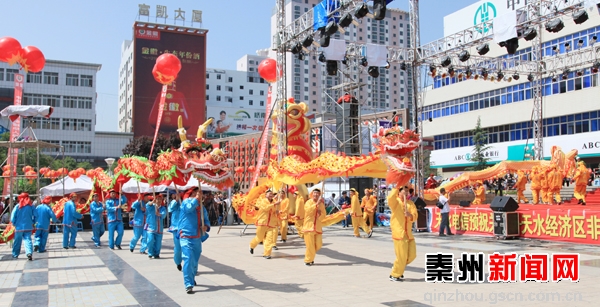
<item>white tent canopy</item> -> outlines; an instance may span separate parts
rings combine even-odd
[[[75,193],[83,192],[92,190],[93,184],[91,179],[85,175],[82,175],[74,181],[73,179],[67,176],[47,186],[40,189],[40,194],[43,196],[63,196],[74,192]],[[63,181],[64,183],[64,191],[63,188]]]
[[[171,190],[176,190],[175,185],[172,183],[170,186],[160,185],[152,187],[147,183],[139,182],[133,179],[131,179],[121,187],[124,193],[149,193],[156,192],[158,193],[163,192],[168,189]],[[198,187],[198,180],[194,177],[192,177],[185,186],[177,186],[178,191],[182,191],[187,190],[194,187]],[[215,187],[211,185],[202,184],[202,190],[205,191],[215,192],[220,191]],[[138,189],[138,183],[139,185],[139,192]]]

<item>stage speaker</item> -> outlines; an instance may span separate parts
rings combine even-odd
[[[509,196],[499,196],[495,197],[490,205],[490,209],[493,211],[498,212],[512,212],[516,211],[519,207],[518,203],[511,197]]]
[[[460,207],[470,207],[471,202],[469,201],[460,201]]]
[[[428,210],[424,208],[420,208],[422,209],[418,209],[418,217],[416,223],[416,229],[419,230],[427,230],[428,228],[427,222],[428,220],[429,210]]]
[[[338,69],[337,61],[329,60],[326,63],[326,69],[329,76],[333,76],[337,75]]]
[[[359,201],[365,196],[364,194],[364,190],[368,188],[368,189],[372,189],[373,185],[373,178],[363,177],[356,177],[352,178],[349,178],[349,188],[354,188],[358,191],[359,197]]]
[[[509,237],[515,237],[520,235],[519,222],[519,214],[516,212],[493,212],[494,220],[494,235],[498,236]]]
[[[424,209],[425,208],[427,204],[425,203],[423,199],[420,198],[415,196],[416,197],[412,197],[411,200],[415,205],[418,210]],[[419,210],[419,217],[421,213]]]

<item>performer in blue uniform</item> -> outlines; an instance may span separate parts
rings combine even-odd
[[[210,224],[207,210],[201,205],[202,195],[198,188],[194,188],[186,193],[187,198],[182,202],[179,226],[180,241],[182,252],[184,285],[188,294],[193,293],[193,286],[197,284],[194,279],[198,268],[198,263],[202,250],[202,238],[204,234],[210,230]]]
[[[150,193],[145,193],[142,198],[135,201],[132,205],[131,209],[136,211],[134,212],[133,227],[133,236],[129,246],[132,254],[139,240],[141,239],[141,244],[140,253],[145,255],[147,248],[147,232],[144,228],[146,221],[146,214],[145,216],[146,205],[149,201],[148,196],[149,198]]]
[[[77,193],[70,193],[70,200],[64,205],[63,214],[63,249],[76,248],[75,244],[77,235],[77,220],[83,217],[80,213],[76,211],[76,207],[75,203],[77,199]]]
[[[179,199],[179,195],[177,191],[171,194],[171,200],[168,207],[168,211],[171,215],[169,231],[173,234],[174,252],[174,258],[173,258],[178,270],[181,271],[182,269],[181,263],[182,259],[181,247],[179,239],[179,227],[181,200]]]
[[[101,247],[100,237],[104,234],[105,230],[104,220],[103,215],[105,208],[104,204],[101,203],[98,198],[98,194],[94,193],[92,197],[92,201],[90,205],[91,222],[93,234],[92,239],[96,247]]]
[[[110,195],[108,200],[106,200],[105,204],[107,212],[108,232],[109,248],[114,250],[115,246],[120,250],[124,229],[123,230],[122,212],[121,205],[126,203],[126,198],[124,203],[122,197],[118,200],[116,191],[113,189],[109,191]],[[115,230],[117,232],[117,236],[115,241],[114,234]]]
[[[146,224],[144,228],[147,232],[147,238],[148,254],[150,259],[156,259],[160,258],[160,253],[162,245],[163,229],[163,223],[165,216],[166,218],[167,211],[163,204],[164,199],[162,194],[157,194],[155,199],[147,203],[146,204]]]
[[[13,244],[12,254],[13,258],[17,258],[20,253],[22,241],[25,241],[25,249],[28,259],[32,261],[32,255],[33,249],[31,235],[37,216],[36,212],[29,197],[28,193],[23,192],[18,197],[18,204],[14,208],[11,217],[11,221],[15,228],[15,234]]]
[[[52,210],[49,205],[52,199],[50,196],[45,196],[41,203],[41,204],[37,206],[35,210],[37,215],[36,231],[35,236],[34,251],[42,253],[46,251],[46,245],[49,232],[50,225],[50,221],[59,222],[55,214]]]

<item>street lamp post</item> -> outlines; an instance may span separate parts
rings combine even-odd
[[[107,163],[108,167],[108,172],[111,177],[113,176],[112,167],[113,163],[114,165],[115,159],[113,158],[106,158],[105,161]]]

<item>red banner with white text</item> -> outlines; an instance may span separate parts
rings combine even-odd
[[[18,106],[22,104],[22,99],[24,79],[24,75],[18,74],[14,74],[14,105]],[[8,150],[8,158],[7,163],[10,167],[10,171],[12,174],[16,174],[16,167],[18,156],[18,149],[14,148]],[[11,124],[10,135],[9,141],[13,141],[20,135],[21,131],[21,119],[19,115]],[[11,180],[7,177],[4,181],[3,191],[3,195],[15,194],[15,191],[12,191],[12,184]]]
[[[520,237],[543,240],[556,241],[562,241],[585,244],[600,245],[600,209],[555,209],[541,208],[539,209],[518,209],[519,217]],[[459,234],[484,235],[493,236],[493,211],[485,208],[461,208],[455,207],[450,210],[449,221],[452,232]],[[432,232],[438,232],[441,221],[441,216],[437,207],[433,209],[433,216],[431,228]]]

